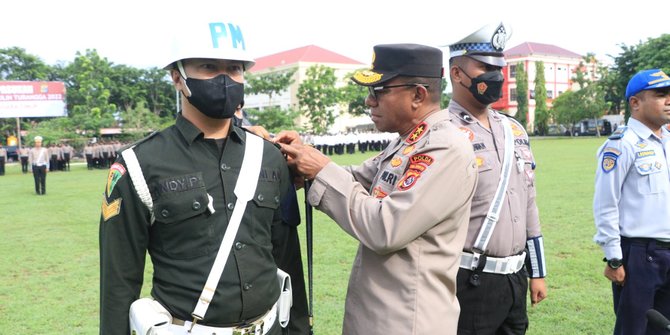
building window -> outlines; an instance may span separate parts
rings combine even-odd
[[[510,65],[510,78],[516,78],[516,66],[518,65]]]
[[[552,99],[553,99],[553,90],[547,90],[547,98]]]
[[[516,88],[511,88],[510,91],[510,101],[517,101],[517,93]]]
[[[531,90],[529,91],[530,95],[530,99],[535,99],[535,94],[534,90]]]

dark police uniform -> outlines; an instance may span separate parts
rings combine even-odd
[[[175,125],[153,135],[136,145],[134,149],[153,200],[155,221],[151,224],[151,214],[136,193],[122,157],[111,167],[103,201],[100,225],[101,289],[101,334],[128,334],[128,313],[130,304],[139,297],[143,279],[145,260],[145,250],[149,251],[154,268],[152,296],[170,311],[174,318],[188,321],[209,273],[235,205],[236,198],[233,192],[240,171],[247,133],[233,126],[221,153],[214,139],[204,139],[201,131],[179,114]],[[254,199],[249,201],[230,255],[205,318],[200,324],[217,327],[230,327],[253,321],[267,312],[277,300],[279,291],[276,274],[277,264],[289,264],[293,261],[285,255],[297,256],[286,246],[293,241],[290,232],[282,222],[280,202],[289,190],[291,181],[285,160],[277,148],[265,141],[260,177]],[[276,321],[269,335],[282,333]]]

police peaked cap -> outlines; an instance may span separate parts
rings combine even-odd
[[[436,48],[428,46],[416,44],[382,44],[374,46],[373,51],[373,56],[372,67],[367,70],[358,71],[353,75],[352,80],[360,85],[367,86],[378,86],[398,76],[434,78],[443,78],[443,58],[442,51]]]
[[[490,65],[502,67],[506,65],[503,52],[505,45],[511,34],[511,29],[501,22],[494,24],[490,24],[467,36],[459,41],[449,45],[450,53],[450,58],[461,56],[466,56]]]

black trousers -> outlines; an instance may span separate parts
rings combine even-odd
[[[458,327],[458,335],[465,335],[473,334],[482,335],[525,334],[529,324],[526,307],[526,298],[528,290],[528,279],[527,272],[523,269],[516,273],[507,275],[484,273],[480,274],[480,285],[476,287],[469,283],[472,271],[460,268],[457,277],[457,295],[461,309]]]
[[[5,159],[4,157],[0,157],[0,175],[4,175],[5,173]]]
[[[23,173],[27,173],[28,171],[28,157],[22,156],[21,155],[20,159]]]
[[[39,166],[33,165],[32,167],[35,185],[35,190],[37,194],[45,194],[46,169],[46,166]]]

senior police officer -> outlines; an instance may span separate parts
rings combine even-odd
[[[530,292],[533,305],[543,300],[546,295],[544,253],[537,206],[535,200],[534,170],[535,166],[525,127],[512,118],[491,109],[489,105],[500,98],[503,80],[502,68],[505,64],[503,50],[510,30],[504,23],[498,23],[484,27],[450,46],[450,74],[453,90],[453,97],[448,108],[452,116],[452,121],[469,139],[476,155],[479,177],[472,203],[468,232],[458,277],[458,297],[461,307],[459,334],[524,334],[528,326],[526,295],[529,285],[527,276],[530,275]],[[523,265],[528,255],[529,263],[525,270]]]
[[[652,308],[670,317],[670,224],[670,173],[668,167],[670,163],[670,133],[664,125],[670,122],[670,77],[660,69],[649,69],[637,73],[629,81],[625,95],[630,107],[631,115],[626,127],[620,127],[598,150],[598,167],[596,172],[593,208],[597,232],[593,239],[603,250],[606,262],[604,274],[612,283],[613,302],[616,319],[614,334],[665,334],[665,331],[647,326],[645,312]]]
[[[442,52],[436,48],[414,44],[386,44],[374,46],[373,68],[354,73],[353,80],[370,91],[365,103],[371,110],[371,117],[379,131],[394,132],[400,134],[383,152],[355,167],[339,167],[317,149],[299,144],[296,134],[278,134],[278,141],[283,142],[282,151],[289,155],[289,165],[314,182],[308,193],[308,202],[332,218],[341,228],[360,242],[350,277],[345,308],[342,334],[455,334],[459,310],[455,292],[458,261],[466,233],[470,204],[477,176],[473,152],[468,142],[450,122],[450,117],[446,110],[440,110],[442,68]]]
[[[124,149],[110,169],[103,199],[100,227],[101,287],[101,334],[129,334],[129,311],[133,302],[130,322],[142,324],[141,312],[157,310],[159,316],[169,314],[169,325],[161,325],[175,334],[281,334],[290,300],[279,286],[277,265],[296,262],[286,257],[291,247],[290,231],[283,225],[280,203],[289,190],[291,180],[286,162],[276,146],[233,125],[231,119],[236,108],[242,104],[244,71],[255,64],[247,52],[240,25],[217,18],[180,25],[172,56],[165,67],[181,97],[181,111],[174,125]],[[138,299],[142,287],[146,250],[153,262],[152,299]],[[148,311],[141,306],[152,306]]]

